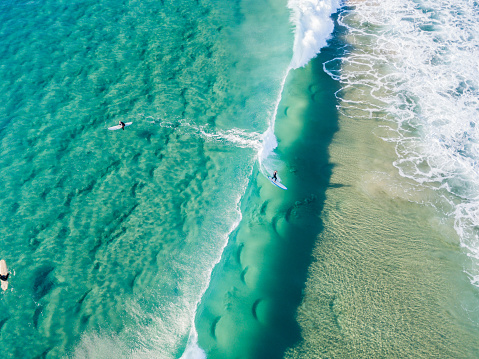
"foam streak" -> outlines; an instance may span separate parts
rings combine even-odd
[[[340,112],[354,114],[354,120],[361,118],[361,110],[367,118],[374,114],[388,121],[393,121],[396,132],[388,141],[396,142],[397,159],[394,164],[401,175],[438,192],[438,201],[447,201],[451,209],[445,213],[453,218],[462,247],[466,248],[471,261],[465,270],[474,285],[479,285],[479,237],[476,230],[479,225],[479,133],[475,120],[479,115],[479,81],[477,59],[479,55],[479,38],[478,33],[479,13],[477,4],[467,0],[441,1],[401,1],[387,0],[382,2],[356,1],[351,3],[355,8],[342,13],[338,21],[349,29],[349,39],[357,49],[346,57],[325,64],[325,68],[331,77],[340,81],[344,89],[355,88],[366,101],[374,101],[378,111],[358,109],[355,104],[342,101]],[[342,65],[354,70],[342,73],[338,68]],[[341,98],[341,90],[336,95]]]

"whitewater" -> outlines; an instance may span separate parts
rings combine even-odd
[[[358,115],[366,117],[379,116],[392,123],[391,130],[394,134],[383,139],[396,144],[397,159],[394,163],[400,174],[417,182],[421,192],[421,186],[434,189],[438,198],[429,203],[447,214],[454,222],[454,227],[469,260],[463,266],[472,284],[479,286],[479,237],[476,229],[479,222],[479,134],[477,128],[479,87],[478,64],[479,40],[479,8],[475,2],[458,0],[453,2],[407,1],[399,3],[394,1],[376,2],[350,2],[351,9],[346,9],[341,15],[339,21],[353,38],[357,38],[370,44],[373,52],[355,54],[331,61],[324,65],[326,71],[341,83],[345,89],[355,87],[363,89],[365,96],[378,100],[377,104]],[[356,73],[341,73],[339,63],[358,65]],[[344,108],[355,108],[355,103],[344,103]],[[364,75],[368,75],[368,80],[358,80]]]
[[[330,16],[337,11],[340,5],[339,1],[332,0],[328,1],[316,0],[290,0],[287,5],[291,12],[291,16],[290,20],[294,29],[294,33],[293,56],[289,65],[285,72],[274,107],[268,122],[269,124],[266,130],[259,138],[257,134],[250,134],[257,140],[250,145],[258,151],[256,157],[259,164],[260,170],[265,176],[273,172],[273,169],[279,168],[284,169],[284,164],[281,159],[274,151],[278,144],[274,134],[275,122],[286,80],[290,71],[304,66],[320,52],[321,48],[327,45],[327,41],[330,37],[334,28],[334,24]],[[199,359],[206,358],[206,354],[198,345],[198,334],[192,321],[192,328],[189,337],[187,346],[181,358],[184,359]],[[210,135],[200,131],[209,138],[217,138],[219,135]],[[219,259],[211,269],[218,264]],[[195,306],[198,307],[199,299]],[[239,220],[235,227],[241,222]],[[206,290],[206,286],[202,293]]]

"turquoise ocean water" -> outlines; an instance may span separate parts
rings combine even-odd
[[[434,193],[433,199],[418,204],[437,210],[456,237],[453,276],[467,284],[468,297],[449,306],[470,314],[460,323],[477,333],[479,300],[478,182],[477,108],[478,86],[477,64],[479,13],[476,3],[465,0],[437,4],[424,1],[345,2],[309,0],[168,1],[7,1],[0,3],[0,169],[4,184],[0,189],[0,257],[6,260],[11,273],[9,290],[0,294],[1,358],[278,358],[305,338],[308,331],[297,323],[297,309],[304,298],[305,286],[320,287],[309,269],[312,251],[323,228],[321,212],[327,199],[324,188],[342,187],[329,182],[335,167],[329,162],[328,151],[339,128],[337,117],[346,113],[352,122],[381,114],[392,125],[383,140],[394,145],[396,156],[391,162],[399,175]],[[290,190],[282,192],[264,179],[275,168]],[[351,87],[368,96],[351,101],[343,95]],[[134,124],[123,131],[107,131],[120,120]],[[354,40],[368,45],[368,51],[355,52]],[[299,349],[297,357],[320,357]],[[465,352],[477,353],[473,343]],[[308,106],[303,94],[317,105]]]
[[[1,171],[4,184],[1,191],[1,254],[12,272],[9,291],[1,295],[0,307],[1,352],[3,358],[64,357],[175,357],[184,349],[193,321],[196,304],[207,284],[209,273],[221,254],[228,235],[240,218],[238,203],[244,191],[261,143],[261,135],[268,127],[291,54],[292,36],[287,5],[253,1],[230,2],[166,1],[119,2],[115,1],[7,1],[0,4],[1,124]],[[120,120],[134,124],[124,131],[107,131]]]

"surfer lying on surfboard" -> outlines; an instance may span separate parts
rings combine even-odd
[[[9,272],[5,275],[1,275],[0,273],[0,280],[3,281],[7,281],[10,273]]]

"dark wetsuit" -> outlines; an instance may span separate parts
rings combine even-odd
[[[277,179],[277,172],[276,171],[273,173],[272,180],[276,181]]]
[[[123,131],[125,127],[125,123],[121,121],[120,122],[121,127],[122,125],[122,129]]]
[[[8,277],[9,277],[9,273],[8,272],[5,276],[1,275],[0,276],[0,280],[5,281],[7,281]]]

